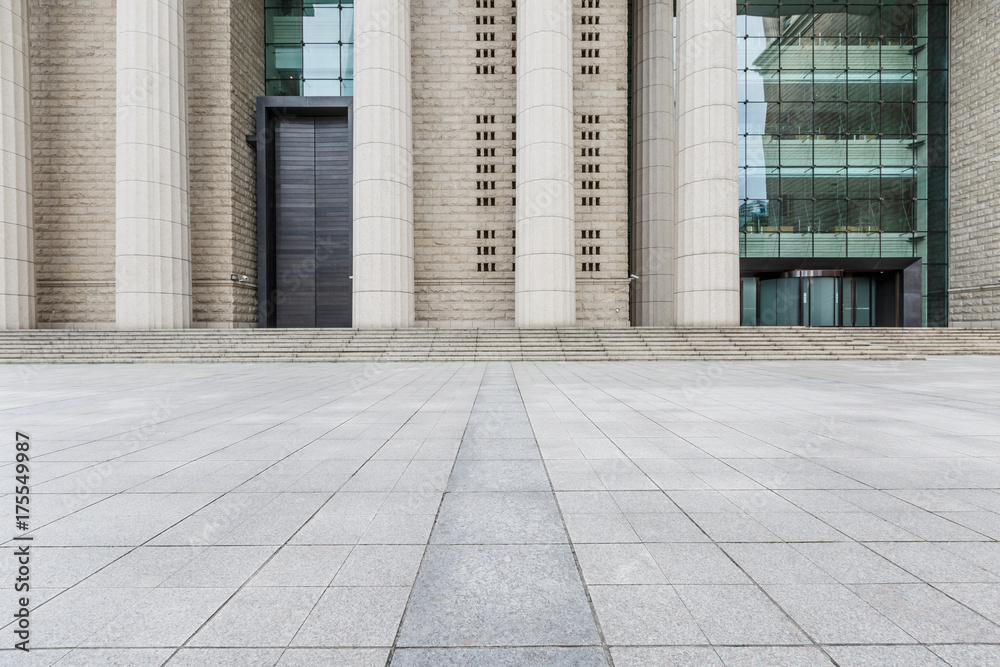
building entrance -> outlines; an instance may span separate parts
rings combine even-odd
[[[743,326],[871,327],[876,326],[898,326],[900,276],[895,272],[864,275],[845,274],[841,271],[795,271],[780,275],[744,276],[742,280],[742,292]]]
[[[309,99],[261,98],[258,111],[258,209],[261,215],[258,233],[261,306],[260,321],[262,326],[285,328],[348,328],[352,326],[352,288],[353,246],[351,123],[348,100],[317,98]]]

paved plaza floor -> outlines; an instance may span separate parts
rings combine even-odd
[[[1,665],[448,667],[596,666],[783,666],[992,667],[1000,662],[1000,358],[955,358],[893,363],[445,363],[441,364],[34,366],[0,368],[1,491],[14,491],[14,431],[26,432],[30,438],[30,654],[13,651],[16,571],[14,496],[3,496]]]

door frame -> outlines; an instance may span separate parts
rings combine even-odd
[[[276,327],[277,305],[274,296],[276,281],[276,248],[275,167],[275,123],[278,118],[290,116],[306,117],[311,116],[348,116],[348,135],[353,137],[353,97],[319,97],[263,96],[257,98],[257,134],[247,136],[247,142],[256,147],[257,183],[257,262],[258,328],[272,328]],[[353,174],[353,138],[349,154],[349,169]],[[348,194],[353,207],[353,187]]]

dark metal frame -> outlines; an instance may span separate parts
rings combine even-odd
[[[353,137],[353,98],[349,97],[259,97],[257,101],[257,134],[247,138],[249,142],[257,147],[257,190],[258,326],[263,328],[276,326],[276,308],[272,296],[276,282],[276,262],[275,241],[276,237],[275,186],[275,138],[274,125],[277,118],[288,116],[348,116],[348,133]],[[350,168],[353,173],[353,149],[350,153]]]

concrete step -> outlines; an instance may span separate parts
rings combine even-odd
[[[662,328],[610,329],[569,328],[548,330],[484,329],[418,329],[387,331],[327,330],[262,330],[254,329],[123,332],[117,331],[34,331],[0,332],[0,363],[229,362],[328,362],[417,361],[550,360],[571,361],[728,360],[916,359],[931,355],[1000,355],[1000,330],[740,328],[736,329],[666,329]]]

